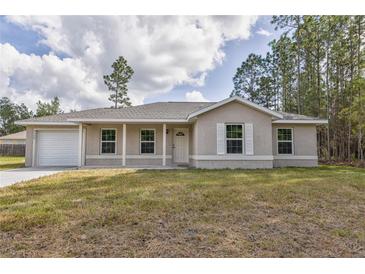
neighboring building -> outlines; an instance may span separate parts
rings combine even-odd
[[[0,144],[21,144],[25,145],[26,141],[26,132],[25,130],[17,133],[11,134],[5,136],[1,136],[0,139]]]
[[[144,166],[148,165],[159,166],[169,166],[184,165],[200,168],[267,168],[289,166],[317,166],[318,162],[317,152],[316,125],[324,124],[328,121],[306,116],[273,111],[238,97],[232,97],[219,102],[162,102],[117,109],[109,108],[102,108],[35,118],[20,121],[16,123],[27,127],[26,166]]]

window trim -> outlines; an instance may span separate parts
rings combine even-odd
[[[154,128],[140,128],[140,132],[139,136],[140,134],[139,141],[140,145],[139,146],[139,154],[142,155],[156,155],[156,129]],[[142,130],[152,130],[154,133],[154,141],[144,141],[141,140],[142,134],[141,135]],[[154,152],[152,153],[142,153],[142,142],[148,143],[152,143],[153,142],[154,144]]]
[[[225,154],[230,155],[244,155],[245,153],[245,147],[244,138],[245,134],[244,129],[244,123],[225,123],[224,138],[225,136]],[[228,153],[227,150],[227,140],[241,140],[242,142],[242,153]],[[242,138],[227,138],[227,126],[229,126],[230,125],[240,125],[242,128]]]
[[[117,153],[117,137],[118,139],[117,129],[115,128],[100,128],[100,140],[99,149],[100,155],[114,155],[112,154],[116,155]],[[105,130],[114,130],[115,132],[115,141],[114,139],[115,147],[115,152],[113,153],[103,153],[102,150],[102,143],[105,142],[114,142],[112,141],[103,141],[102,138],[102,131]]]
[[[281,127],[280,128],[276,128],[276,138],[277,144],[276,149],[277,155],[294,155],[294,130],[293,128],[285,127],[286,128]],[[278,130],[281,129],[287,129],[291,130],[291,137],[292,135],[291,141],[283,141],[281,140],[279,141],[278,136]],[[288,143],[290,142],[291,144],[292,149],[292,153],[288,154],[289,153],[279,153],[279,142],[286,142]]]

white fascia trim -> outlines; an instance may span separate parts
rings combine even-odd
[[[233,97],[225,99],[212,105],[195,112],[192,113],[188,116],[188,120],[203,113],[207,112],[214,109],[231,102],[233,101],[237,101],[241,103],[249,106],[260,111],[278,118],[282,119],[284,117],[279,113],[278,113],[254,103],[242,98],[238,96],[233,96]]]
[[[123,155],[110,155],[105,154],[101,155],[86,155],[86,159],[123,159]],[[147,155],[143,154],[145,155],[126,155],[126,159],[162,159],[163,157],[163,155],[156,155],[150,154],[152,155]],[[172,159],[172,155],[166,155],[166,159]]]
[[[275,157],[274,155],[274,160],[318,160],[318,156],[304,155],[276,155]]]
[[[62,126],[69,125],[74,126],[79,124],[80,123],[68,122],[30,122],[32,121],[26,122],[16,121],[15,124],[20,125],[25,125],[23,126],[32,125],[58,125]]]
[[[87,122],[94,123],[187,123],[188,121],[184,119],[84,119],[80,118],[82,119],[68,119],[68,121],[73,122],[80,122],[89,123]]]
[[[328,124],[328,120],[323,119],[321,120],[277,120],[271,122],[274,124]]]
[[[256,155],[250,156],[239,154],[241,155],[230,155],[224,154],[226,155],[190,155],[190,159],[195,160],[210,160],[214,161],[219,160],[226,160],[230,161],[230,160],[234,161],[241,160],[249,160],[247,161],[254,160],[252,161],[261,160],[266,160],[271,161],[273,160],[273,156],[271,155]]]

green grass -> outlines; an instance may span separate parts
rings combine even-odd
[[[0,156],[0,170],[15,169],[15,168],[24,167],[24,159],[26,159],[22,156]]]
[[[293,168],[266,170],[138,170],[109,169],[70,171],[1,189],[0,190],[0,256],[5,257],[365,257],[365,170],[359,168],[324,166],[319,168]]]

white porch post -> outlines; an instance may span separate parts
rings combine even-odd
[[[166,125],[164,122],[163,127],[163,148],[162,163],[163,166],[166,166]]]
[[[36,160],[36,146],[37,134],[37,130],[33,129],[33,133],[32,148],[32,167],[35,167],[37,165]]]
[[[126,164],[126,124],[123,124],[122,135],[122,165],[125,166]]]
[[[79,125],[79,143],[78,141],[79,147],[79,158],[78,165],[80,168],[83,164],[82,162],[83,156],[83,151],[82,153],[83,147],[83,127],[81,122]]]

